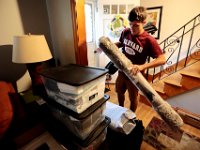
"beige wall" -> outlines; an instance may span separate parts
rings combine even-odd
[[[0,76],[1,76],[0,80],[17,80],[16,85],[17,83],[18,91],[20,92],[25,90],[26,89],[30,88],[31,84],[31,80],[29,75],[27,71],[25,74],[22,74],[22,78],[20,79],[16,79],[15,77],[11,77],[15,74],[16,75],[14,68],[15,67],[17,68],[18,66],[14,66],[14,65],[11,60],[12,60],[12,52],[13,36],[16,35],[20,35],[24,34],[24,32],[22,20],[20,15],[20,11],[17,2],[17,0],[8,0],[10,1],[5,0],[1,0],[0,3],[0,17],[1,21],[0,26],[0,36],[1,34],[0,43],[0,52],[1,54],[0,59],[3,60],[8,59],[5,64],[2,60],[0,64],[1,71]],[[5,48],[8,46],[9,46],[9,48]]]
[[[42,0],[38,1],[34,0],[0,0],[0,21],[1,19],[0,28],[0,37],[1,35],[0,42],[0,80],[4,80],[12,82],[17,83],[18,91],[19,92],[26,90],[31,87],[31,82],[29,74],[26,72],[26,68],[25,64],[16,64],[12,63],[12,54],[13,36],[17,35],[21,35],[29,33],[34,34],[44,34],[47,40],[49,46],[52,51],[51,40],[49,29],[49,25],[46,6],[46,0]]]
[[[0,41],[0,45],[7,44],[12,44],[12,41],[13,35],[19,35],[24,33],[24,31],[23,29],[18,7],[17,2],[16,0],[11,0],[9,1],[5,0],[1,0],[0,3],[0,16],[1,20],[0,27],[0,34],[1,36]]]
[[[157,41],[160,42],[180,28],[183,25],[189,21],[193,18],[200,13],[200,2],[197,0],[156,0],[157,1],[150,0],[152,1],[146,0],[141,0],[141,5],[146,7],[150,7],[163,6],[162,19],[161,26],[160,39]]]
[[[76,59],[75,57],[74,42],[72,26],[72,21],[70,4],[70,0],[15,0],[0,0],[0,21],[1,19],[0,28],[0,36],[1,34],[0,43],[0,80],[5,80],[10,81],[17,82],[18,92],[24,91],[31,87],[31,80],[29,75],[24,64],[16,64],[12,63],[12,44],[13,36],[25,34],[29,33],[34,34],[44,34],[54,57],[59,64],[63,65],[71,63],[75,63]],[[16,75],[19,70],[18,68],[24,68],[18,75]]]

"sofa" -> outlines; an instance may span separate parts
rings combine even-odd
[[[4,81],[0,81],[0,149],[18,149],[26,144],[41,134],[46,130],[42,121],[43,119],[40,111],[40,107],[35,101],[28,103],[26,103],[22,95],[15,90],[13,84]]]
[[[15,93],[15,91],[11,83],[8,83],[4,81],[0,81],[0,139],[2,139],[8,129],[9,128],[13,118],[13,108],[9,94],[14,93]]]

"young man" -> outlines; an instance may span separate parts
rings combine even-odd
[[[139,6],[134,8],[130,11],[128,18],[130,26],[130,28],[127,28],[122,31],[121,36],[119,40],[119,42],[115,43],[119,48],[122,48],[122,52],[126,55],[127,58],[131,60],[133,64],[131,72],[131,74],[136,75],[138,71],[142,72],[146,69],[158,66],[164,64],[165,64],[165,58],[163,53],[156,40],[146,32],[143,28],[144,23],[147,16],[146,10],[143,6]],[[137,89],[123,72],[119,70],[117,79],[116,80],[116,90],[118,97],[118,101],[120,106],[124,106],[125,97],[125,93],[127,89],[128,90],[130,102],[130,109],[134,112],[135,112],[138,104],[138,91]],[[146,60],[148,56],[149,56],[155,59],[154,60],[146,64]]]

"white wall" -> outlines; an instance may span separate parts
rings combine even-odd
[[[71,11],[70,4],[70,0],[46,0],[47,4],[48,13],[50,25],[51,34],[53,43],[53,46],[55,50],[55,58],[57,62],[58,63],[62,65],[68,64],[71,63],[76,63],[74,44],[74,38],[73,33]]]
[[[169,36],[193,18],[200,13],[200,4],[198,0],[183,0],[179,1],[173,0],[159,0],[153,1],[145,0],[141,0],[141,5],[147,7],[147,8],[150,7],[163,6],[162,17],[161,27],[160,38],[158,41],[159,42],[163,41],[165,38]]]

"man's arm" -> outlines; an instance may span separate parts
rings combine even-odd
[[[151,62],[140,65],[134,65],[134,63],[131,71],[131,74],[134,75],[138,72],[140,71],[144,71],[146,69],[156,67],[162,65],[166,63],[166,59],[164,55],[165,54],[162,54],[160,55],[152,61]]]
[[[140,71],[142,71],[149,68],[156,67],[162,65],[166,63],[166,60],[164,54],[159,55],[156,59],[155,59],[152,61],[148,63],[146,63],[142,65],[140,65],[140,66],[142,70]]]

